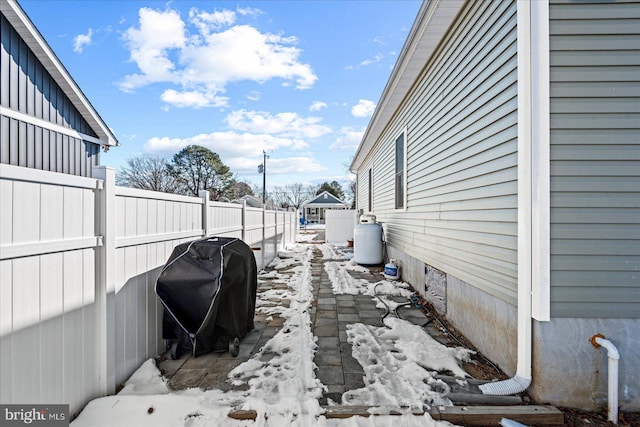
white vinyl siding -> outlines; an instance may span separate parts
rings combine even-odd
[[[385,235],[390,245],[437,268],[512,304],[516,304],[517,254],[517,111],[516,1],[496,2],[470,2],[461,13],[448,37],[420,76],[362,167],[367,169],[372,158],[376,176],[374,191],[377,218],[385,223]],[[394,195],[394,154],[396,137],[405,129],[407,166],[405,211],[396,210]]]
[[[637,279],[640,264],[640,2],[572,1],[552,1],[550,8],[551,114],[551,314],[555,317],[603,317],[640,318],[640,284]]]

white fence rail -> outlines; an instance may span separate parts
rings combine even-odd
[[[205,193],[198,198],[125,188],[115,186],[115,171],[104,167],[97,168],[95,179],[41,171],[1,164],[0,169],[0,403],[69,403],[71,413],[77,412],[90,399],[113,392],[147,358],[157,356],[164,349],[161,337],[162,310],[154,291],[155,280],[174,247],[180,243],[210,235],[242,238],[254,251],[259,269],[276,256],[279,247],[294,242],[297,231],[297,216],[295,212],[271,211],[231,203],[209,202]]]

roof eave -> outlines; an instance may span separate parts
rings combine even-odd
[[[0,0],[0,9],[43,66],[68,97],[73,105],[96,133],[102,145],[111,146],[118,146],[119,144],[116,138],[86,97],[35,26],[16,0]]]
[[[351,164],[349,168],[352,173],[357,171],[399,107],[421,72],[435,51],[464,4],[466,0],[425,0],[420,9],[380,98]]]

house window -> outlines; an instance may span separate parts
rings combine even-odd
[[[405,209],[406,184],[406,130],[395,140],[395,209]]]
[[[371,167],[368,171],[368,212],[372,212],[373,210],[373,181],[372,183],[373,176],[372,169]]]

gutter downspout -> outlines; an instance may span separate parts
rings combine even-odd
[[[614,424],[618,424],[618,363],[620,356],[616,346],[610,341],[600,334],[595,334],[590,340],[591,344],[596,348],[602,347],[607,350],[608,358],[608,420],[613,422]]]
[[[548,0],[539,1],[517,0],[517,13],[518,145],[518,239],[517,338],[517,367],[515,376],[506,380],[480,385],[482,393],[488,395],[507,395],[520,393],[527,389],[532,381],[532,318],[542,321],[550,321],[549,305],[549,220],[549,87],[549,7]]]

